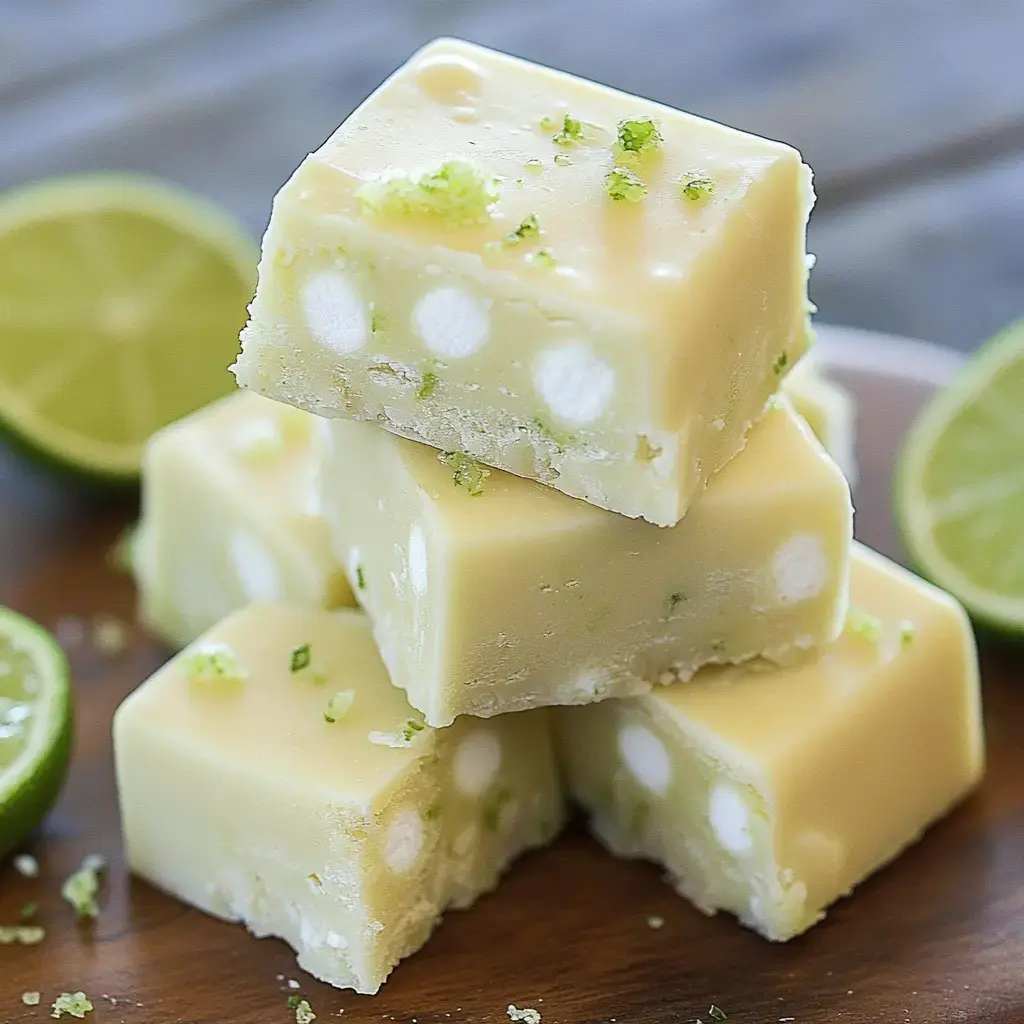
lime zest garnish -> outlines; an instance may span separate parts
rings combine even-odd
[[[51,1016],[58,1019],[65,1014],[78,1018],[83,1018],[93,1010],[93,1004],[82,990],[74,993],[61,993],[53,1004]]]
[[[877,645],[884,637],[884,628],[882,620],[859,605],[851,605],[848,612],[846,622],[846,629],[853,634],[864,638]]]
[[[396,748],[406,748],[411,747],[416,736],[427,728],[422,718],[410,718],[395,732],[371,731],[368,735],[369,742],[378,745],[388,746]]]
[[[907,646],[912,643],[916,635],[916,628],[913,622],[909,620],[902,620],[899,626],[901,646]]]
[[[437,457],[439,462],[452,469],[453,486],[465,488],[471,496],[479,496],[483,493],[486,480],[491,474],[490,469],[482,465],[474,458],[465,452],[457,451],[441,452]]]
[[[311,661],[311,646],[308,642],[294,648],[291,653],[290,662],[290,669],[291,673],[296,673],[308,667]]]
[[[28,901],[21,906],[19,913],[19,921],[26,922],[35,916],[39,908],[38,902],[34,901]]]
[[[682,198],[694,202],[705,198],[715,192],[715,183],[705,172],[693,172],[684,176],[680,183],[680,193]]]
[[[329,699],[324,714],[324,718],[327,723],[333,724],[345,716],[353,705],[355,697],[354,691],[349,690],[335,692]]]
[[[524,217],[518,227],[504,236],[503,243],[507,246],[516,245],[528,238],[537,237],[541,233],[538,221],[536,215],[532,213]]]
[[[619,122],[617,128],[617,140],[612,149],[616,162],[627,163],[637,163],[643,155],[660,150],[664,141],[655,121],[648,116],[631,119],[626,119]]]
[[[197,683],[222,682],[242,682],[248,677],[248,673],[229,644],[218,642],[208,642],[197,647],[183,660],[183,666],[190,680]]]
[[[65,901],[71,905],[80,921],[93,920],[99,916],[99,906],[96,898],[100,888],[101,874],[105,865],[102,858],[85,858],[78,870],[68,877],[62,886],[61,894]]]
[[[356,569],[356,575],[357,589],[365,591],[366,587],[365,572],[361,564],[357,564]]]
[[[620,165],[615,165],[606,175],[604,181],[607,193],[615,201],[627,201],[633,203],[641,201],[646,194],[647,188],[642,179],[630,169]]]
[[[520,1009],[513,1004],[509,1004],[507,1011],[508,1018],[514,1022],[523,1022],[523,1024],[541,1024],[541,1014],[536,1009],[527,1007]]]
[[[562,127],[552,138],[552,142],[557,145],[566,146],[571,146],[581,141],[583,134],[582,122],[566,113],[563,118]]]
[[[437,374],[432,371],[427,371],[423,376],[422,381],[416,392],[417,399],[422,400],[429,398],[433,395],[439,383],[440,379]]]
[[[773,373],[777,376],[779,376],[788,364],[788,354],[784,349],[776,358],[773,363]]]
[[[0,926],[0,945],[10,945],[17,944],[29,946],[41,943],[45,937],[45,929],[39,926],[31,925],[13,925],[11,926]]]
[[[359,186],[354,193],[367,213],[388,217],[423,217],[439,219],[453,227],[489,221],[491,208],[498,198],[498,181],[493,178],[487,178],[471,163],[458,159],[445,161],[436,168],[417,173],[394,172]]]
[[[296,1024],[311,1024],[316,1018],[316,1016],[307,1000],[297,995],[292,995],[288,997],[287,1004],[288,1008],[295,1010],[295,1016]]]
[[[531,265],[547,269],[554,268],[557,262],[551,248],[543,247],[526,254],[525,261]]]

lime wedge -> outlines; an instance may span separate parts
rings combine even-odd
[[[71,744],[73,718],[68,667],[63,651],[52,636],[35,623],[12,611],[0,607],[0,857],[7,853],[39,823],[58,796],[66,773]]]
[[[949,386],[934,397],[917,418],[904,442],[896,473],[895,504],[897,519],[906,547],[920,572],[961,600],[975,619],[1006,633],[1024,634],[1024,319],[1006,328],[972,357]]]
[[[90,175],[45,181],[0,197],[0,422],[26,446],[85,474],[117,480],[137,478],[143,444],[157,429],[235,389],[235,383],[227,368],[238,351],[238,338],[254,288],[258,251],[233,220],[217,207],[173,186],[136,176]]]

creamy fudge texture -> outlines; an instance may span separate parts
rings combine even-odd
[[[156,433],[146,449],[142,478],[142,517],[134,548],[133,569],[139,591],[141,617],[150,629],[175,648],[190,642],[226,615],[249,602],[284,601],[326,607],[354,604],[351,591],[330,551],[319,507],[317,434],[313,416],[245,391],[227,397]]]
[[[441,39],[420,50],[357,109],[318,151],[308,156],[276,196],[259,267],[259,284],[234,370],[240,385],[323,416],[373,420],[393,431],[533,479],[600,506],[662,525],[676,524],[709,477],[737,453],[767,399],[807,346],[806,222],[813,199],[809,170],[795,149],[461,41]]]
[[[818,922],[828,906],[914,841],[979,781],[983,771],[983,740],[974,638],[962,608],[949,597],[877,554],[857,546],[853,558],[851,611],[844,633],[813,661],[792,668],[709,669],[688,683],[654,690],[646,696],[556,712],[560,751],[572,793],[589,812],[597,835],[618,856],[649,858],[666,866],[679,891],[708,914],[725,909],[771,940],[787,940]]]
[[[648,691],[653,681],[686,678],[707,662],[739,662],[759,655],[782,660],[836,635],[845,613],[852,514],[847,483],[801,419],[780,398],[751,433],[747,449],[724,469],[676,527],[661,528],[609,512],[534,483],[356,422],[335,419],[323,468],[324,510],[334,550],[372,624],[392,680],[433,725],[447,725],[460,713],[484,717],[537,706],[580,703]]]
[[[445,731],[429,730],[388,679],[362,613],[255,604],[236,613],[181,653],[126,699],[114,718],[117,775],[128,861],[133,871],[199,909],[227,920],[244,922],[256,936],[279,935],[295,949],[300,966],[325,982],[372,994],[399,960],[422,946],[446,906],[464,907],[495,885],[502,868],[519,852],[548,842],[561,826],[563,807],[547,711],[507,716],[489,723],[469,719]]]
[[[853,486],[858,478],[855,447],[855,403],[852,395],[827,375],[813,346],[785,378],[782,389],[797,411],[806,421]]]

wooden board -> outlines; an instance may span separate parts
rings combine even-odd
[[[682,1024],[718,1004],[736,1023],[940,1024],[947,1021],[1018,1022],[1024,1019],[1024,677],[1020,656],[986,647],[983,655],[991,770],[981,790],[909,852],[832,909],[826,921],[789,945],[770,945],[724,916],[707,920],[674,895],[651,866],[614,861],[576,826],[551,848],[519,861],[498,890],[469,911],[451,913],[423,951],[400,965],[379,996],[370,999],[332,990],[297,972],[290,951],[279,941],[251,939],[241,928],[211,920],[126,875],[121,858],[109,738],[110,717],[119,700],[164,658],[164,652],[135,629],[128,649],[117,657],[102,656],[87,640],[70,644],[78,693],[78,741],[67,793],[32,848],[42,864],[41,878],[31,882],[0,866],[0,923],[15,920],[22,902],[38,899],[49,936],[40,948],[0,947],[0,1021],[46,1020],[47,1007],[23,1008],[21,991],[40,990],[47,1005],[60,990],[85,989],[97,1005],[90,1021],[135,1024],[279,1024],[295,1019],[286,1008],[287,978],[297,979],[321,1020],[390,1021],[429,1024],[506,1021],[507,1003],[538,1007],[546,1024]],[[106,613],[130,619],[134,598],[128,581],[107,566],[106,551],[133,512],[130,502],[105,503],[0,460],[0,599],[68,635],[69,615],[84,620]],[[860,396],[861,483],[857,497],[859,536],[893,553],[887,503],[888,477],[894,445],[917,404],[955,360],[942,351],[845,332],[825,332],[841,375]],[[93,928],[77,928],[57,892],[62,879],[93,851],[105,854],[112,862],[101,915]],[[646,926],[651,913],[665,917],[662,931]]]

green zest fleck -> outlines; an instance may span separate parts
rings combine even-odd
[[[716,639],[711,642],[711,650],[715,653],[724,653],[726,644],[723,639]]]
[[[88,857],[83,860],[81,867],[66,879],[60,892],[64,900],[71,905],[80,921],[93,920],[99,916],[99,906],[96,898],[100,887],[100,876],[104,866],[101,858]]]
[[[371,332],[375,334],[382,332],[385,328],[387,319],[386,316],[375,308],[371,311]]]
[[[449,451],[437,455],[439,461],[453,470],[453,485],[466,489],[471,496],[478,496],[483,493],[485,482],[491,471],[465,452],[457,451]]]
[[[200,646],[184,659],[184,669],[192,681],[202,683],[221,681],[226,682],[240,682],[247,678],[248,674],[230,646],[223,643],[208,643]]]
[[[287,1004],[288,1008],[295,1011],[295,1016],[296,1024],[311,1024],[316,1018],[316,1016],[307,1000],[297,995],[293,995],[288,997]]]
[[[552,138],[552,142],[561,146],[571,146],[580,142],[583,137],[583,130],[581,121],[572,117],[567,113],[564,115],[562,127]]]
[[[490,208],[498,199],[498,182],[492,178],[486,178],[470,163],[460,160],[448,160],[435,169],[415,175],[401,173],[387,176],[360,186],[355,193],[365,212],[383,217],[422,217],[439,219],[451,227],[486,222],[490,217]]]
[[[74,993],[63,993],[53,1002],[51,1017],[58,1018],[66,1014],[76,1018],[83,1018],[93,1010],[93,1004],[82,990]]]
[[[427,371],[424,375],[421,383],[416,392],[417,399],[421,400],[425,400],[433,395],[439,383],[439,378],[437,374],[431,371]]]
[[[526,168],[537,173],[543,169],[543,162],[538,158],[532,158],[525,163]]]
[[[362,590],[366,590],[366,582],[364,569],[361,564],[356,566],[356,575],[357,589]]]
[[[28,925],[17,925],[15,926],[0,926],[0,945],[11,945],[18,944],[28,946],[36,945],[42,942],[46,934],[43,927]]]
[[[38,910],[38,902],[30,901],[23,904],[19,912],[19,921],[26,922],[35,916]]]
[[[290,666],[290,671],[294,673],[298,672],[308,667],[311,661],[311,646],[308,642],[293,649],[291,653]]]
[[[673,613],[680,604],[686,600],[685,594],[679,592],[671,593],[668,598],[669,614]]]
[[[782,351],[776,358],[773,364],[773,371],[776,376],[782,375],[781,374],[788,364],[788,355],[786,351]]]
[[[876,616],[871,614],[859,605],[851,605],[846,619],[846,629],[854,635],[861,636],[873,643],[878,643],[883,639],[884,631],[882,620]]]
[[[402,738],[406,743],[410,743],[415,735],[425,729],[425,722],[421,719],[409,719],[402,728]]]
[[[483,820],[486,829],[491,832],[497,831],[502,811],[512,798],[511,792],[505,788],[500,788],[493,798],[485,807],[483,811]]]
[[[901,646],[907,646],[912,643],[916,635],[916,628],[913,622],[909,620],[902,620],[900,624],[900,636]]]
[[[551,249],[544,247],[536,250],[527,254],[525,258],[527,263],[536,266],[549,269],[556,266],[556,259]]]
[[[327,708],[324,712],[324,720],[332,725],[345,716],[351,708],[354,702],[355,694],[351,689],[334,693],[328,700]]]
[[[425,723],[422,718],[409,718],[398,731],[391,733],[380,731],[371,731],[368,735],[369,742],[378,745],[388,746],[396,748],[404,748],[412,746],[414,737],[426,729]]]
[[[681,197],[690,201],[698,201],[712,194],[715,190],[714,181],[707,175],[702,172],[695,172],[683,177],[681,181]]]
[[[633,203],[641,201],[647,193],[647,187],[640,177],[627,167],[617,165],[608,172],[604,180],[606,191],[611,198],[616,201],[624,200]]]
[[[503,241],[506,246],[516,245],[528,238],[536,237],[541,233],[536,215],[532,213],[523,218],[519,226],[514,230],[505,235]]]
[[[649,117],[621,120],[617,127],[617,140],[613,147],[613,152],[617,161],[626,162],[636,162],[642,154],[653,152],[661,149],[663,139],[655,122]]]
[[[435,820],[439,818],[442,812],[441,806],[439,803],[431,806],[424,813],[424,818],[429,821]]]
[[[554,163],[559,166],[568,166],[572,164],[571,158],[566,153],[556,153],[553,158]]]

